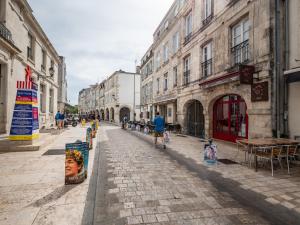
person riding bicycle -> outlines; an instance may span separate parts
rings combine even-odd
[[[159,112],[156,112],[156,115],[153,122],[155,127],[154,130],[154,138],[155,136],[154,142],[156,146],[157,142],[157,138],[160,137],[161,137],[162,142],[164,150],[166,147],[164,139],[164,137],[163,133],[164,135],[165,122],[163,117],[161,116],[160,116]]]

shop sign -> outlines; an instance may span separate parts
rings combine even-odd
[[[268,94],[269,90],[268,86],[268,82],[266,81],[267,82],[263,82],[252,84],[251,89],[251,100],[252,102],[263,101],[267,101],[269,100],[269,96]]]
[[[253,74],[255,70],[255,67],[253,66],[244,65],[240,65],[239,69],[240,79],[240,84],[251,84],[249,85],[253,84]]]

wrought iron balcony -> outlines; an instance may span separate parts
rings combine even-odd
[[[189,84],[190,80],[190,70],[184,71],[184,72],[183,76],[184,74],[183,79],[184,77],[183,81],[183,85],[185,85]]]
[[[208,59],[210,60],[207,60],[201,64],[202,66],[202,71],[203,77],[206,77],[212,75],[212,59]]]
[[[210,14],[209,16],[205,18],[202,22],[203,26],[207,25],[208,24],[212,21],[213,17],[213,14]]]
[[[231,48],[232,56],[234,65],[238,65],[247,62],[249,59],[249,40],[247,40]]]
[[[192,38],[192,33],[189,33],[186,37],[185,35],[184,44],[185,46],[189,41],[190,43],[190,41]]]
[[[0,23],[0,36],[11,43],[13,43],[12,36],[11,32],[6,28],[4,24]]]

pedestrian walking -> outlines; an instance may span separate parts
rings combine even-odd
[[[57,111],[56,115],[55,116],[55,120],[57,128],[60,129],[60,111]]]
[[[160,137],[163,145],[163,148],[166,149],[165,141],[164,138],[164,134],[165,122],[163,117],[161,116],[160,116],[159,112],[157,112],[153,122],[155,127],[154,130],[154,144],[157,145],[157,138]]]
[[[64,127],[64,121],[65,117],[64,113],[60,113],[60,118],[59,116],[60,124],[60,129],[63,129]]]

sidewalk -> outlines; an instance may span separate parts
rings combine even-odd
[[[292,166],[291,175],[287,175],[287,169],[285,168],[282,170],[278,168],[274,172],[274,177],[271,176],[271,171],[267,169],[259,168],[258,172],[255,172],[254,169],[240,164],[244,160],[244,156],[241,151],[237,156],[237,149],[235,144],[228,143],[220,141],[215,141],[218,147],[218,159],[229,159],[238,163],[239,164],[224,164],[219,162],[215,165],[206,165],[203,159],[204,142],[201,142],[198,138],[187,136],[178,136],[174,134],[170,134],[170,143],[167,144],[167,148],[180,154],[187,159],[191,159],[198,165],[207,167],[209,171],[213,171],[219,174],[224,178],[237,182],[242,189],[252,191],[263,196],[263,200],[275,205],[281,205],[287,209],[300,214],[300,166]],[[136,131],[131,131],[133,134],[145,139],[149,142],[153,142],[153,137]]]
[[[84,141],[86,128],[78,127],[67,130],[57,137],[55,141],[51,144],[37,152],[17,152],[0,154],[0,163],[1,167],[0,174],[0,224],[22,225],[51,224],[70,225],[81,224],[91,173],[98,136],[94,141],[93,145],[94,149],[90,151],[89,159],[89,177],[82,184],[65,186],[64,181],[65,156],[64,153],[65,144],[73,142],[79,139]],[[49,150],[52,151],[53,155],[42,155]]]

